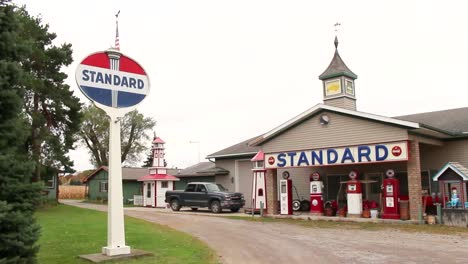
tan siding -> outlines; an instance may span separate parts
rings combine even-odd
[[[341,97],[337,98],[331,99],[324,101],[326,105],[343,108],[345,109],[354,110],[355,112],[356,108],[356,101],[347,97]]]
[[[235,160],[233,159],[229,159],[227,160],[216,160],[216,166],[225,169],[229,171],[229,174],[227,175],[216,176],[215,179],[216,179],[216,183],[221,184],[230,191],[235,191],[235,186],[231,181],[231,177],[234,177],[235,169]]]
[[[252,166],[252,162],[248,160],[246,161],[240,161],[238,162],[239,184],[239,189],[238,191],[244,194],[244,197],[246,201],[246,205],[250,206],[251,205],[252,193],[252,185],[253,179]]]
[[[253,175],[252,170],[252,164],[250,160],[237,160],[237,169],[239,184],[239,188],[237,191],[243,193],[246,201],[246,208],[251,206],[252,193],[252,181]],[[216,166],[228,170],[230,174],[221,176],[216,176],[216,183],[222,184],[226,188],[230,191],[236,191],[235,185],[235,181],[233,182],[232,178],[235,180],[236,166],[236,159],[225,159],[219,160],[219,158],[216,162]]]
[[[282,134],[265,143],[261,146],[265,153],[269,153],[286,151],[323,148],[337,146],[345,146],[385,142],[403,140],[408,140],[408,130],[380,123],[334,113],[326,113],[330,118],[330,123],[325,126],[320,125],[319,118],[321,114],[313,117],[294,127],[286,131]]]
[[[467,138],[462,140],[452,141],[447,141],[443,147],[429,146],[430,145],[421,144],[421,169],[432,169],[438,170],[449,161],[458,162],[464,166],[468,168],[468,142]]]
[[[278,181],[277,183],[279,187],[279,182],[282,178],[281,176],[283,172],[287,170],[290,174],[290,179],[292,180],[293,188],[293,195],[292,193],[293,200],[297,199],[302,200],[310,200],[310,186],[309,175],[314,171],[310,168],[291,168],[287,169],[278,169]],[[279,198],[279,192],[278,195]]]

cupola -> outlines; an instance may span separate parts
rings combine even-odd
[[[323,81],[324,104],[342,108],[356,111],[356,102],[355,85],[354,81],[357,79],[357,75],[348,68],[341,58],[338,52],[338,38],[335,36],[334,46],[335,44],[335,52],[333,58],[328,67],[318,78]]]

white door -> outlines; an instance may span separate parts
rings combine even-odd
[[[172,186],[173,182],[171,181],[159,181],[157,182],[156,199],[156,207],[164,207],[166,206],[165,199],[165,195],[167,190],[171,190],[173,189]]]
[[[154,193],[154,182],[145,182],[144,189],[144,194],[145,198],[144,199],[145,203],[144,206],[155,206],[154,201],[155,194]]]

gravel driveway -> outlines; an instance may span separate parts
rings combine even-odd
[[[201,239],[217,252],[222,263],[359,263],[468,263],[468,235],[459,236],[418,233],[409,233],[397,231],[375,231],[310,228],[280,223],[263,223],[228,219],[223,217],[204,216],[202,212],[194,215],[190,212],[173,212],[163,209],[139,208],[125,208],[126,215],[169,226],[173,228],[193,235]],[[81,207],[105,211],[107,206],[82,203],[74,201],[64,200],[63,203]]]

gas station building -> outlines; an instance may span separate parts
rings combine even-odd
[[[260,194],[265,197],[265,209],[268,214],[279,214],[280,184],[284,172],[290,175],[293,187],[293,198],[309,200],[310,194],[310,176],[314,173],[318,174],[323,182],[323,201],[337,200],[338,204],[346,204],[346,183],[349,179],[350,172],[357,172],[359,180],[363,180],[362,189],[362,200],[374,201],[381,207],[385,201],[382,196],[386,172],[391,171],[399,181],[398,200],[409,200],[409,218],[418,220],[418,209],[427,204],[425,197],[430,197],[431,202],[449,200],[451,192],[456,189],[460,198],[459,208],[466,208],[467,181],[451,181],[452,177],[468,178],[464,173],[468,167],[468,107],[394,117],[389,117],[357,111],[355,81],[358,77],[345,65],[338,52],[338,42],[335,37],[335,52],[330,64],[319,77],[323,84],[323,103],[318,104],[263,134],[209,155],[207,158],[215,161],[216,165],[229,171],[229,177],[223,180],[223,184],[230,190],[243,192],[246,199],[246,208],[250,208],[259,194],[254,177],[252,158],[262,151],[263,163],[264,178],[261,183],[265,185]],[[442,169],[447,170],[447,164],[457,164],[448,168],[453,175],[446,176],[444,184],[434,180],[439,178]]]

